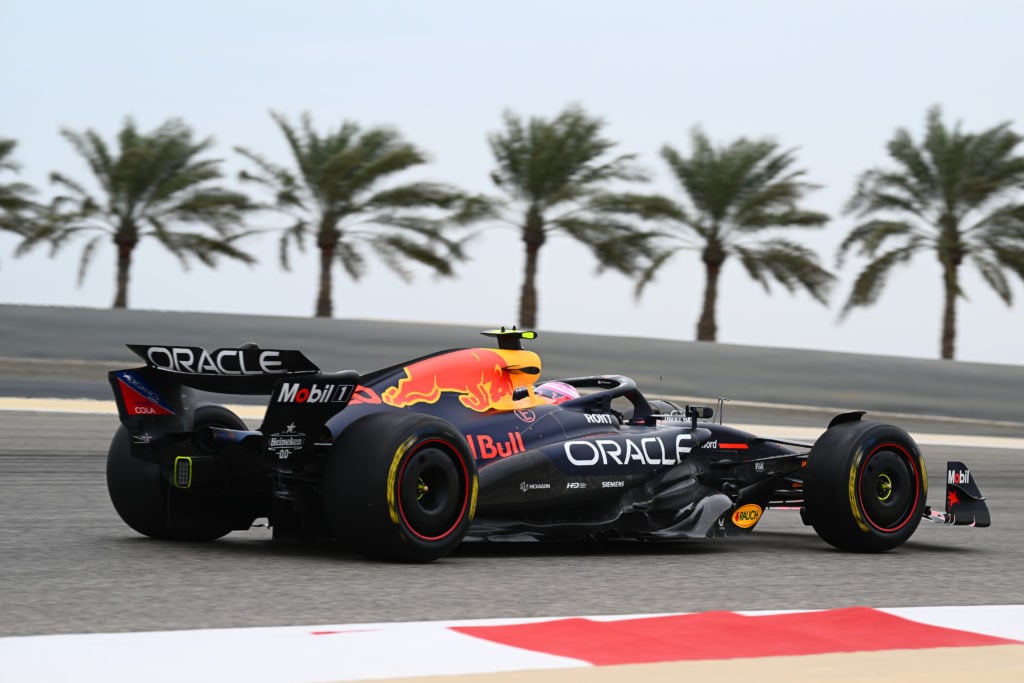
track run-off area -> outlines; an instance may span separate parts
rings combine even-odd
[[[794,511],[769,511],[749,538],[679,543],[605,544],[468,543],[440,562],[418,566],[371,563],[328,543],[271,543],[269,531],[260,527],[207,544],[157,542],[134,534],[114,513],[105,488],[105,453],[116,426],[105,370],[138,365],[119,343],[183,343],[214,348],[255,340],[267,348],[299,348],[326,369],[371,369],[451,346],[487,345],[473,330],[383,323],[223,317],[218,328],[210,316],[148,312],[108,319],[98,310],[89,324],[77,309],[0,308],[0,569],[0,680],[245,680],[308,681],[434,676],[496,672],[491,680],[541,680],[543,669],[598,680],[677,680],[684,675],[714,676],[719,680],[874,680],[882,670],[902,681],[964,676],[993,681],[1024,680],[1024,649],[1009,643],[924,641],[923,649],[908,644],[890,618],[1022,642],[1024,582],[1024,368],[767,350],[613,338],[602,342],[556,334],[547,355],[543,331],[535,347],[545,360],[544,378],[608,371],[637,377],[648,395],[727,397],[725,421],[757,433],[810,440],[825,427],[830,409],[861,409],[907,428],[922,445],[931,479],[928,504],[942,509],[945,460],[965,460],[988,500],[993,522],[989,529],[949,528],[924,522],[907,545],[879,556],[838,553],[815,536]],[[588,616],[570,636],[542,629],[544,641],[632,643],[629,652],[643,652],[642,643],[708,643],[716,657],[677,653],[680,660],[644,658],[606,662],[496,641],[452,628],[538,621]],[[763,656],[749,644],[788,632],[787,642],[814,640],[810,631],[787,631],[770,619],[777,611],[840,610],[824,621],[802,620],[820,633],[838,633],[849,646]],[[243,404],[238,411],[257,421],[259,407]],[[53,331],[83,328],[56,344]],[[710,614],[722,619],[700,622],[681,618]],[[620,627],[593,627],[630,616]],[[881,644],[870,633],[891,633]],[[637,615],[669,615],[661,622]],[[29,345],[33,333],[46,341]]]

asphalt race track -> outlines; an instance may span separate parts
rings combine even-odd
[[[233,533],[221,541],[199,545],[153,541],[136,535],[120,521],[106,497],[103,460],[117,417],[0,410],[0,636],[221,627],[572,615],[872,606],[1024,604],[1019,568],[1024,566],[1024,451],[1014,448],[928,446],[925,450],[932,481],[928,503],[941,509],[945,459],[965,459],[989,502],[994,524],[989,529],[947,528],[925,522],[906,546],[882,555],[844,555],[824,543],[790,511],[771,511],[748,539],[664,544],[466,544],[453,556],[423,567],[366,562],[330,544],[272,543],[265,528]],[[973,423],[907,418],[936,432],[1023,436],[1024,368],[762,351],[773,363],[762,373],[790,376],[786,389],[777,391],[742,376],[737,357],[757,358],[757,350],[731,346],[720,351],[731,362],[694,371],[690,376],[716,374],[726,385],[749,386],[751,399],[850,407],[850,397],[868,396],[880,410],[966,417]],[[231,345],[247,339],[194,338],[180,326],[173,340],[141,318],[124,318],[116,331],[105,318],[80,334],[25,347],[24,342],[73,309],[57,309],[48,319],[44,309],[0,306],[0,357],[35,357],[39,365],[11,360],[0,362],[0,396],[28,395],[17,388],[43,387],[37,395],[102,397],[104,361],[133,363],[113,346],[103,347],[99,337],[116,335],[125,341]],[[617,340],[622,356],[637,359],[640,372],[624,367],[590,369],[642,375],[661,349],[678,355],[711,353],[711,346]],[[410,335],[432,348],[479,343],[474,339],[435,344],[441,336],[456,337],[473,330],[403,329],[404,342],[364,352],[359,361],[408,348]],[[767,422],[820,424],[821,414],[742,405],[731,411]],[[559,349],[544,367],[566,365],[566,374],[577,374],[570,351],[575,339],[553,335]],[[890,368],[873,382],[900,384],[901,390],[873,399],[865,368]],[[395,337],[390,323],[360,323],[370,336]],[[339,322],[277,320],[280,329]],[[601,363],[617,354],[588,339]],[[668,383],[666,393],[715,395]],[[945,381],[962,388],[956,397],[935,393]],[[319,346],[292,338],[289,348]],[[902,362],[908,369],[896,378],[892,373]],[[836,394],[835,386],[856,387]],[[831,366],[829,377],[816,375]]]
[[[104,483],[104,452],[117,418],[4,411],[0,416],[4,441],[0,465],[0,555],[2,559],[0,635],[447,619],[758,609],[1024,603],[1019,567],[1024,566],[1024,459],[1020,450],[928,448],[927,464],[934,477],[928,502],[940,507],[944,490],[937,476],[948,457],[964,457],[989,501],[994,523],[989,529],[947,528],[925,522],[907,546],[883,555],[850,555],[831,550],[790,511],[771,511],[750,537],[736,540],[659,544],[589,544],[566,546],[515,543],[467,544],[452,557],[424,566],[371,563],[326,544],[271,542],[265,528],[233,533],[220,541],[198,545],[148,540],[125,527],[109,504]]]

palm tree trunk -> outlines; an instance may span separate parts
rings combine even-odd
[[[955,352],[956,320],[956,301],[959,290],[958,281],[958,258],[951,262],[943,262],[944,278],[944,306],[942,326],[941,349],[941,358],[945,360],[953,360]]]
[[[527,214],[522,236],[525,247],[525,255],[524,278],[521,290],[519,317],[519,324],[521,328],[535,328],[537,324],[537,318],[538,300],[536,286],[536,277],[539,258],[539,252],[546,239],[542,214],[536,207],[531,206]]]
[[[116,284],[116,291],[112,308],[127,308],[127,296],[132,255],[134,244],[115,242],[117,249]]]
[[[330,318],[333,314],[332,285],[332,271],[334,263],[335,243],[326,241],[318,244],[320,252],[320,265],[319,288],[316,302],[315,317],[323,317]]]
[[[956,220],[950,213],[940,217],[940,237],[937,250],[937,255],[942,268],[944,283],[944,304],[941,345],[941,359],[952,360],[954,356],[956,328],[956,299],[959,294],[958,269],[963,260],[964,253]]]
[[[712,243],[705,247],[702,254],[702,260],[705,266],[706,278],[702,312],[697,325],[697,341],[704,341],[715,342],[717,337],[716,312],[718,288],[718,282],[725,256],[719,245]]]

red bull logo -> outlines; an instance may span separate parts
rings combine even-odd
[[[487,434],[467,434],[466,439],[471,453],[476,460],[499,458],[504,458],[526,451],[522,436],[519,432],[507,432],[507,439],[499,439]]]
[[[396,407],[405,407],[420,403],[436,403],[444,393],[458,394],[461,405],[478,412],[484,412],[491,409],[510,409],[514,408],[513,393],[517,385],[529,383],[530,378],[515,376],[508,369],[513,359],[504,355],[531,353],[523,351],[503,351],[477,348],[456,351],[415,363],[404,368],[406,375],[396,385],[384,391],[381,398],[384,403]]]

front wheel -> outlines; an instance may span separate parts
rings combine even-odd
[[[923,458],[915,442],[903,429],[887,424],[855,421],[839,424],[827,430],[812,447],[805,474],[805,499],[806,511],[815,530],[822,539],[839,549],[856,552],[883,552],[903,544],[915,532],[921,519],[927,496],[927,479]]]
[[[475,510],[477,487],[476,468],[465,439],[450,423],[431,416],[403,413],[380,413],[366,416],[344,429],[327,459],[323,483],[325,509],[333,533],[360,553],[371,558],[411,562],[428,562],[444,556],[453,551],[466,535]]]

